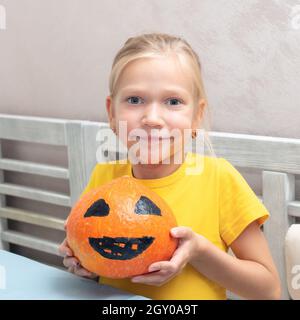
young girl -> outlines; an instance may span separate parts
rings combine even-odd
[[[191,139],[195,139],[198,131],[204,121],[204,114],[207,109],[207,102],[202,80],[199,58],[187,42],[181,38],[165,34],[153,33],[129,38],[114,59],[109,84],[110,94],[105,101],[111,128],[120,139],[119,123],[125,122],[127,126],[127,134],[124,142],[129,150],[137,142],[129,138],[131,132],[141,129],[149,136],[133,135],[138,139],[149,142],[144,149],[139,151],[139,162],[126,162],[114,161],[96,164],[84,193],[122,175],[128,175],[149,187],[162,197],[172,209],[179,226],[170,230],[171,236],[179,239],[179,245],[170,261],[158,261],[149,266],[149,273],[127,279],[116,280],[100,277],[99,282],[154,299],[226,299],[226,288],[246,299],[280,299],[280,281],[266,241],[260,227],[270,215],[239,172],[225,159],[185,151],[185,139],[174,139],[168,133],[175,129],[184,136],[184,131],[191,130]],[[78,275],[93,278],[97,276],[82,267],[65,240],[60,247],[61,254],[65,256],[64,263],[68,270]],[[187,170],[192,162],[202,164],[202,169],[196,174],[188,174]],[[163,146],[163,140],[168,140],[170,144],[169,153]],[[174,159],[179,155],[183,155],[181,163]],[[157,136],[156,132],[164,132],[163,139]],[[230,247],[235,256],[227,253]]]

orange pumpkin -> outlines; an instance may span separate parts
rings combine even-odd
[[[122,176],[84,194],[74,206],[68,218],[66,227],[68,243],[74,254],[79,260],[84,268],[101,276],[118,279],[130,277],[148,272],[148,266],[154,262],[170,259],[178,244],[178,240],[170,236],[170,229],[177,226],[176,220],[170,208],[164,200],[149,188],[129,176]]]

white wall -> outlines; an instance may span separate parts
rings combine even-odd
[[[123,44],[128,37],[144,32],[154,31],[172,33],[185,37],[199,54],[203,66],[205,83],[211,109],[212,130],[219,131],[300,138],[300,1],[296,0],[218,0],[214,1],[206,0],[114,0],[110,1],[90,0],[0,0],[0,4],[6,10],[6,30],[0,30],[0,113],[106,121],[105,98],[108,93],[108,77],[114,55]],[[40,148],[28,148],[18,145],[25,156],[41,157]],[[250,172],[249,178],[255,189],[260,190],[260,176]],[[48,152],[49,161],[63,161],[61,153],[57,155],[58,159]],[[13,174],[7,174],[8,179],[17,179]],[[300,184],[298,180],[296,189],[300,190]],[[7,145],[7,152],[14,147]],[[53,186],[58,187],[59,183],[55,182]]]
[[[214,130],[300,138],[300,109],[298,103],[300,96],[299,84],[300,80],[300,18],[297,26],[297,6],[300,2],[296,0],[247,0],[243,1],[233,0],[202,1],[192,0],[114,0],[110,1],[88,0],[0,0],[0,4],[6,8],[7,26],[5,31],[0,30],[0,112],[7,113],[98,120],[106,120],[105,105],[105,98],[108,93],[108,76],[114,55],[128,37],[137,33],[155,31],[168,32],[184,36],[200,55],[204,70],[204,79],[212,111],[212,125]]]

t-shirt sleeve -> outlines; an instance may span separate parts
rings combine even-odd
[[[115,173],[114,170],[115,164],[113,163],[97,163],[94,167],[90,175],[89,180],[87,184],[81,194],[80,197],[82,196],[89,191],[102,185],[110,181],[115,177]]]
[[[80,196],[80,198],[86,193],[96,187],[98,173],[98,165],[95,165],[89,178],[89,180],[87,184],[82,192]]]
[[[253,191],[244,178],[234,166],[224,158],[220,158],[219,177],[219,213],[220,233],[223,240],[226,244],[228,246],[237,238],[250,223],[256,220],[260,226],[267,220],[270,214],[266,208]]]

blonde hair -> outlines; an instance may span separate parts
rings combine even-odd
[[[152,58],[164,56],[171,54],[175,55],[177,57],[181,67],[188,67],[188,71],[192,78],[194,103],[198,102],[202,97],[207,102],[203,112],[202,120],[204,133],[204,141],[208,149],[211,156],[215,156],[212,144],[208,134],[210,130],[210,117],[206,93],[204,87],[201,72],[201,67],[200,60],[197,54],[186,40],[181,37],[163,33],[155,33],[146,33],[128,38],[121,49],[117,53],[113,61],[111,72],[109,78],[109,89],[112,99],[115,97],[117,89],[117,82],[123,70],[128,63],[135,60],[143,58]]]

